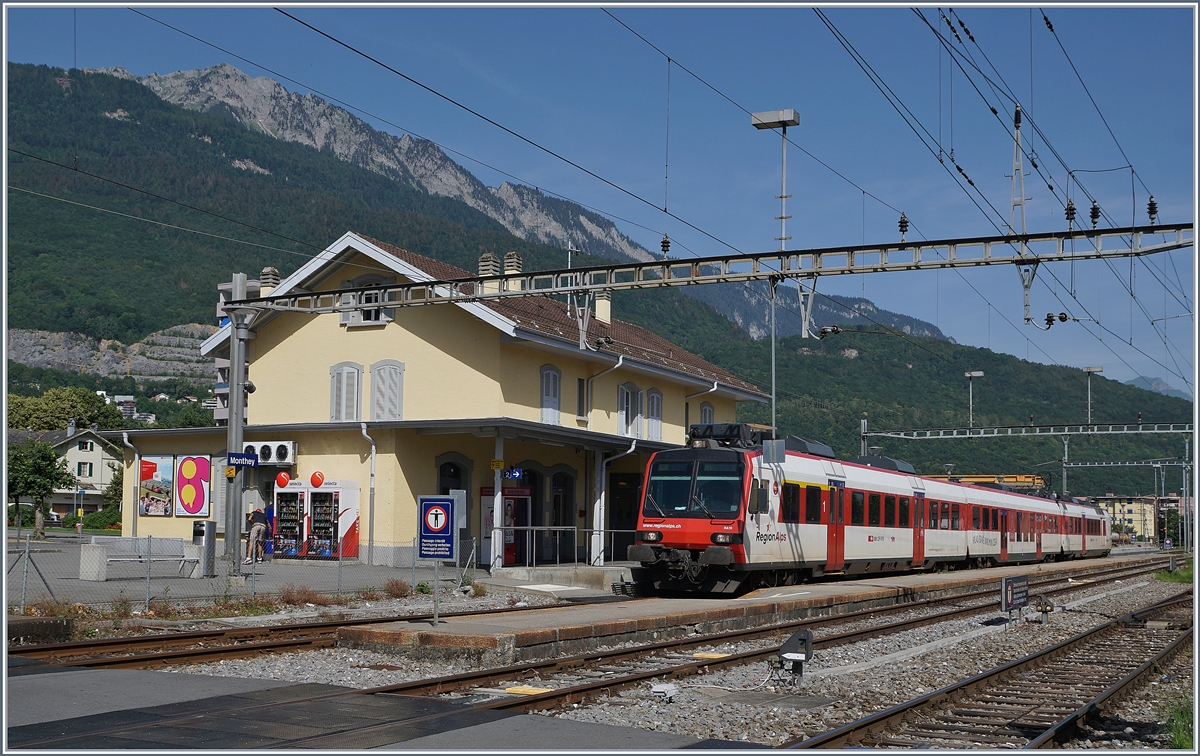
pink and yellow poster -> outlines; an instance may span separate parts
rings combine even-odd
[[[177,463],[175,479],[175,516],[207,517],[209,515],[210,501],[211,463],[207,456],[180,456]]]

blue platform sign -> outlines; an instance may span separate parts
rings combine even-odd
[[[228,456],[228,465],[234,467],[257,467],[259,463],[258,454],[229,453]]]
[[[420,496],[418,511],[419,516],[418,531],[418,559],[426,559],[452,561],[457,559],[456,551],[455,499],[449,496]]]

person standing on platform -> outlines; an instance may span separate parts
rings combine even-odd
[[[247,549],[247,555],[243,564],[249,564],[256,559],[257,563],[263,563],[264,548],[263,543],[265,538],[268,522],[266,515],[262,509],[258,508],[249,517],[250,528]]]

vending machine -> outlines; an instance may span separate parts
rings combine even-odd
[[[305,480],[292,480],[284,487],[276,487],[274,494],[274,553],[276,558],[333,559],[358,556],[359,530],[359,486],[355,480],[326,480],[318,487]]]

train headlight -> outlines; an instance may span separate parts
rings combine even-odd
[[[662,542],[662,533],[659,531],[639,531],[637,535],[639,540],[646,542]]]
[[[715,544],[724,545],[739,543],[743,542],[741,533],[728,533],[722,532],[720,533],[713,533],[709,539]]]

